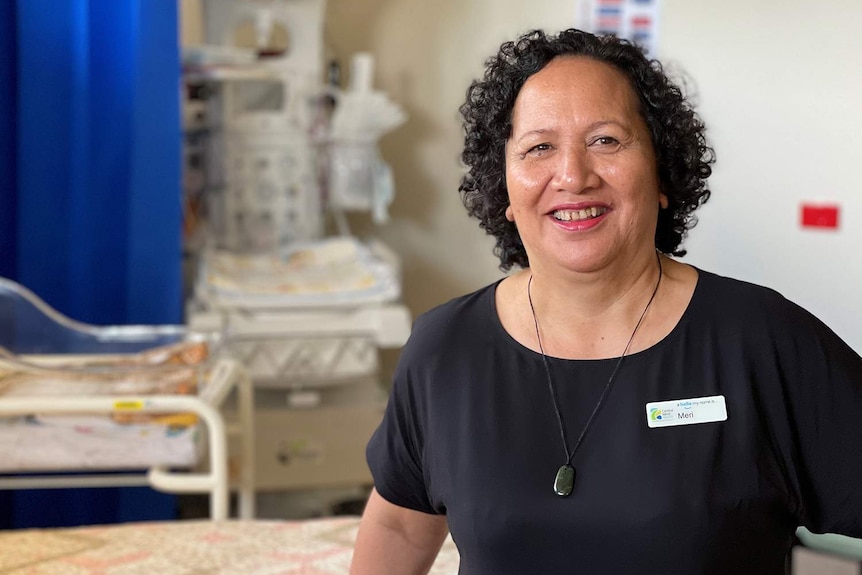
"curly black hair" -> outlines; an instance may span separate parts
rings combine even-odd
[[[640,47],[626,40],[611,36],[597,36],[574,28],[550,37],[540,30],[527,32],[514,41],[502,44],[497,55],[487,60],[483,78],[472,82],[460,111],[464,120],[465,142],[461,158],[467,169],[459,187],[463,202],[470,215],[479,219],[481,227],[496,238],[495,254],[500,258],[502,271],[508,270],[514,265],[529,267],[529,261],[515,224],[506,219],[505,212],[509,202],[505,178],[505,146],[512,130],[511,117],[517,95],[528,78],[558,56],[586,56],[611,65],[627,75],[640,102],[640,112],[650,131],[661,189],[668,199],[668,207],[659,211],[655,240],[656,250],[678,256],[687,253],[679,247],[687,233],[697,222],[693,212],[710,197],[707,182],[715,156],[705,137],[705,127],[678,86],[671,81],[658,61],[648,59]]]

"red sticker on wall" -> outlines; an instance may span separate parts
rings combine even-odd
[[[837,205],[807,205],[803,204],[801,210],[801,223],[802,227],[810,227],[834,229],[838,228],[838,223],[839,209]]]

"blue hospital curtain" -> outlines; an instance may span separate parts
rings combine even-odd
[[[96,324],[173,323],[181,322],[181,234],[178,6],[175,0],[0,0],[0,273],[28,287],[61,312],[76,319]],[[141,503],[150,490],[117,490],[74,490],[93,501],[55,501],[61,495],[49,490],[0,495],[0,526],[11,521],[17,527],[41,524],[17,512],[28,507],[34,516],[41,506],[47,516],[61,508],[81,510],[70,523],[91,523],[154,517],[125,516],[122,509],[103,510],[103,516],[86,516],[85,509],[123,505],[145,515],[174,505],[160,496],[151,503]],[[52,517],[46,523],[63,524],[63,517]]]

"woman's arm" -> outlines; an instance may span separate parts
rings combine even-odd
[[[430,570],[447,534],[446,516],[428,514],[394,505],[372,490],[361,521],[350,571],[350,575],[425,575]]]

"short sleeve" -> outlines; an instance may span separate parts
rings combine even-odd
[[[417,403],[417,395],[413,387],[407,366],[409,353],[402,353],[383,420],[369,441],[366,451],[366,458],[373,477],[376,490],[384,499],[396,505],[430,514],[437,514],[428,497],[422,461],[424,439],[420,424],[421,418],[420,407]]]
[[[801,309],[800,323],[807,329],[805,338],[795,346],[798,357],[798,384],[788,391],[791,415],[796,436],[798,489],[802,505],[800,522],[811,531],[837,533],[862,538],[862,358],[819,320]]]

